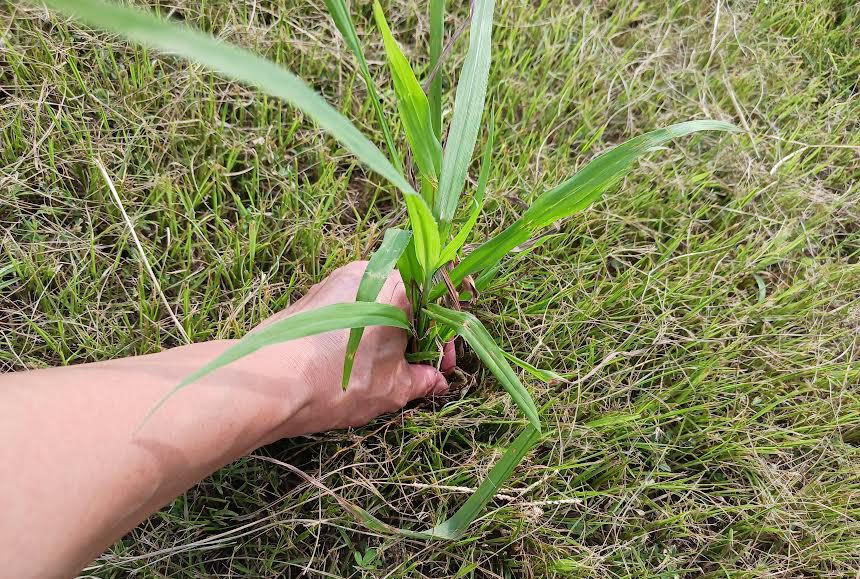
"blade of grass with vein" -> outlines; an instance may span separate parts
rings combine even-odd
[[[443,239],[447,239],[448,231],[459,201],[476,142],[484,107],[490,65],[492,24],[495,0],[477,0],[471,25],[469,47],[456,90],[454,111],[444,148],[441,174],[434,212],[440,224],[440,232]]]
[[[533,231],[537,230],[586,207],[598,198],[607,187],[612,185],[622,178],[633,160],[645,153],[653,151],[670,140],[703,130],[736,131],[736,127],[728,123],[711,120],[696,120],[676,124],[638,136],[604,153],[581,169],[574,177],[555,188],[542,194],[522,216],[527,228]]]
[[[390,31],[379,2],[374,0],[373,11],[377,26],[381,32],[397,99],[399,113],[416,163],[422,175],[431,181],[434,190],[441,169],[442,149],[433,131],[428,100],[410,65]],[[425,198],[431,204],[433,199]]]
[[[411,325],[403,309],[387,304],[359,302],[333,304],[309,311],[301,312],[275,322],[247,335],[210,362],[192,373],[166,395],[152,408],[144,419],[142,425],[171,397],[179,391],[214,371],[256,351],[264,347],[305,337],[338,330],[378,325],[409,329]]]
[[[452,329],[468,343],[479,357],[498,379],[514,401],[524,413],[533,427],[540,433],[540,423],[539,414],[530,394],[522,384],[507,361],[504,355],[481,322],[472,314],[453,310],[434,304],[429,304],[424,311],[434,320]]]
[[[198,63],[233,79],[250,85],[268,94],[285,100],[309,116],[369,168],[385,178],[408,196],[417,194],[401,173],[378,148],[345,117],[329,104],[305,82],[286,69],[247,50],[217,40],[211,36],[183,25],[166,21],[148,12],[98,0],[43,0],[47,6],[99,28],[118,34],[128,39]]]
[[[443,51],[444,29],[444,0],[430,0],[429,10],[430,18],[430,71],[435,70]],[[429,89],[429,97],[432,127],[437,140],[441,141],[442,136],[441,113],[442,73],[439,69],[431,83]]]
[[[403,253],[397,263],[397,268],[403,280],[406,294],[410,304],[419,304],[421,295],[420,293],[424,286],[424,281],[421,276],[421,267],[417,260],[415,244],[415,236],[413,235]],[[420,320],[416,317],[416,328]]]
[[[481,168],[474,198],[472,210],[467,220],[459,229],[456,235],[442,251],[437,266],[439,267],[453,260],[459,251],[466,242],[484,206],[486,188],[491,162],[491,156],[494,140],[494,116],[491,112],[488,138],[483,152]]]
[[[638,136],[596,157],[572,177],[551,190],[544,192],[520,218],[499,234],[474,250],[450,272],[449,277],[456,287],[466,276],[494,265],[505,255],[514,248],[528,240],[535,231],[585,208],[598,199],[604,191],[622,178],[634,160],[646,153],[653,151],[672,139],[699,131],[710,130],[736,132],[737,128],[728,123],[710,120],[699,120],[679,123]],[[447,291],[444,284],[437,284],[432,291],[430,299],[436,299]]]
[[[371,257],[358,287],[356,298],[356,302],[374,302],[398,260],[406,248],[412,236],[411,232],[393,228],[386,231],[381,245]],[[342,387],[345,391],[348,385],[357,350],[365,327],[356,327],[351,329],[344,362],[342,382]]]
[[[415,247],[415,239],[413,235],[410,241],[400,259],[398,260],[397,267],[407,288],[412,284],[416,284],[421,283],[421,267],[417,260],[417,253]]]
[[[345,41],[356,57],[359,65],[359,69],[366,84],[373,108],[380,124],[390,157],[398,169],[402,171],[399,154],[394,144],[390,129],[383,112],[375,84],[371,75],[353,22],[344,0],[324,0],[328,10],[335,24]]]

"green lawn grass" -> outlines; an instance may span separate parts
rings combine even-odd
[[[547,385],[523,375],[545,417],[546,435],[462,541],[430,543],[377,536],[359,526],[330,498],[278,465],[251,456],[219,471],[126,536],[86,571],[97,577],[263,577],[308,575],[315,577],[856,577],[860,568],[860,7],[850,0],[733,2],[659,1],[531,2],[499,2],[490,89],[497,127],[487,210],[475,230],[474,242],[512,222],[537,193],[559,182],[595,154],[634,135],[687,118],[719,118],[745,128],[739,135],[700,134],[650,156],[604,199],[511,260],[473,309],[509,352],[565,378]],[[100,158],[112,176],[166,298],[192,341],[238,337],[338,266],[366,256],[404,215],[396,195],[293,109],[186,63],[127,45],[18,1],[1,0],[0,22],[0,370],[13,371],[159,351],[183,342],[143,265],[120,213],[94,161]],[[366,428],[279,442],[258,454],[293,464],[393,524],[423,528],[454,511],[524,423],[504,391],[466,354],[467,380],[450,397],[378,419]],[[320,2],[160,2],[163,11],[285,63],[381,141],[362,80]],[[427,52],[428,24],[424,2],[387,2],[390,25],[415,63]],[[373,73],[387,78],[376,33],[364,36]],[[361,31],[373,31],[368,3],[353,1]],[[449,33],[466,17],[466,2],[450,3]],[[377,548],[378,560],[360,570],[353,556]],[[461,41],[444,68],[455,71],[465,52]],[[394,111],[389,83],[383,96]]]

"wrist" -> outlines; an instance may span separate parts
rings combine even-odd
[[[236,412],[239,405],[243,417],[235,416],[239,423],[245,422],[244,429],[259,442],[254,447],[271,443],[283,438],[305,433],[303,427],[295,422],[311,404],[315,390],[309,379],[307,368],[309,364],[308,355],[299,340],[267,347],[231,363],[188,387],[194,388],[200,385],[217,390],[221,395],[221,404],[232,412]],[[193,357],[200,362],[190,370],[196,370],[236,344],[239,340],[220,340],[198,344],[202,349]]]
[[[306,389],[300,386],[300,374],[294,367],[289,355],[275,355],[270,351],[281,347],[264,349],[221,368],[176,392],[150,419],[154,430],[159,421],[187,423],[187,429],[203,428],[222,443],[228,443],[224,449],[240,455],[281,438],[277,435],[302,403]],[[190,374],[211,361],[235,344],[238,340],[215,340],[174,348],[155,355],[170,377],[169,387],[161,389],[153,401],[153,405]]]

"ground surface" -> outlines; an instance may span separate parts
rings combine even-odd
[[[510,352],[569,378],[566,383],[528,382],[550,429],[464,541],[432,544],[374,536],[358,526],[330,499],[274,464],[250,457],[220,471],[127,536],[87,570],[98,577],[265,577],[282,576],[355,577],[855,577],[860,571],[860,179],[860,10],[854,2],[532,2],[500,1],[490,92],[499,127],[490,186],[492,199],[473,242],[511,222],[536,193],[559,182],[596,153],[648,129],[688,118],[720,118],[745,127],[739,136],[697,136],[651,156],[593,208],[567,221],[544,245],[509,262],[496,283],[481,296],[476,311]],[[0,369],[16,370],[153,352],[180,343],[92,159],[98,155],[113,175],[165,294],[193,340],[239,336],[344,262],[367,255],[396,214],[390,192],[294,110],[201,70],[47,16],[45,10],[3,0],[0,14]],[[453,510],[514,435],[522,419],[492,378],[479,371],[472,384],[436,408],[417,407],[359,430],[279,443],[260,452],[293,463],[390,522],[422,528]],[[369,131],[376,130],[362,84],[330,22],[314,2],[219,2],[177,2],[173,15],[278,59],[318,88]],[[422,2],[386,3],[394,31],[419,64],[428,31]],[[367,35],[373,70],[391,96],[375,35]],[[353,554],[378,548],[378,562],[360,571]],[[459,43],[446,70],[455,71],[465,50]],[[462,5],[451,17],[449,30],[466,15]],[[367,32],[367,3],[355,1]]]

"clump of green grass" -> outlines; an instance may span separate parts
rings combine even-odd
[[[860,291],[860,98],[857,92],[860,6],[840,0],[754,3],[618,0],[497,3],[488,94],[497,127],[484,207],[463,253],[513,223],[536,195],[562,181],[589,158],[650,128],[699,115],[746,121],[753,135],[716,148],[706,134],[646,158],[599,202],[506,257],[494,279],[469,307],[506,351],[538,368],[552,368],[561,378],[546,384],[517,369],[541,409],[542,437],[459,541],[430,542],[368,532],[337,501],[268,458],[291,464],[387,522],[421,530],[449,516],[475,488],[525,422],[507,394],[469,351],[460,359],[470,375],[452,394],[376,420],[365,428],[282,441],[219,470],[125,536],[84,572],[97,577],[406,577],[708,577],[854,577],[860,564],[860,394]],[[156,352],[182,343],[92,156],[104,160],[171,308],[193,341],[239,337],[347,261],[367,258],[389,228],[402,222],[384,180],[368,178],[357,161],[293,107],[189,63],[87,28],[36,5],[9,0],[0,4],[0,372]],[[265,55],[307,79],[385,151],[385,141],[362,77],[322,5],[301,0],[141,3]],[[429,23],[424,3],[383,1],[391,29],[426,86]],[[370,4],[352,1],[353,18],[387,111],[396,106]],[[468,22],[468,4],[448,2],[446,39]],[[445,92],[467,45],[459,40],[442,69]],[[355,555],[375,549],[375,571],[357,569]],[[388,117],[398,146],[406,144],[396,115]],[[476,189],[477,158],[464,197]]]
[[[304,112],[368,167],[402,192],[411,231],[390,228],[368,266],[353,303],[338,304],[283,319],[245,338],[181,382],[149,412],[145,421],[175,393],[211,372],[267,346],[324,332],[351,328],[343,371],[343,386],[346,390],[364,326],[377,325],[397,326],[412,332],[411,360],[441,359],[442,346],[457,334],[468,343],[526,417],[528,424],[460,510],[425,533],[391,527],[359,507],[350,507],[368,527],[416,538],[456,539],[461,536],[541,435],[540,413],[532,397],[510,365],[506,356],[476,316],[462,310],[462,303],[491,283],[502,259],[514,249],[529,242],[545,228],[588,207],[623,176],[636,159],[678,137],[705,130],[734,131],[736,127],[723,121],[697,120],[675,124],[638,136],[600,155],[559,185],[538,195],[522,216],[494,237],[484,241],[464,257],[460,254],[482,209],[493,139],[487,140],[482,169],[467,220],[453,228],[482,122],[490,68],[495,0],[476,0],[472,9],[468,49],[457,84],[451,121],[442,144],[441,93],[437,77],[432,79],[429,99],[391,32],[379,1],[373,1],[373,18],[382,37],[393,84],[399,116],[409,147],[408,153],[398,153],[345,0],[325,0],[336,26],[357,58],[392,160],[311,87],[285,68],[245,50],[138,10],[96,0],[45,0],[48,5],[87,22],[143,44],[187,58],[291,103]],[[395,264],[403,279],[416,319],[408,321],[401,309],[374,301]],[[431,64],[435,68],[442,54],[443,10],[439,1],[431,5]]]

